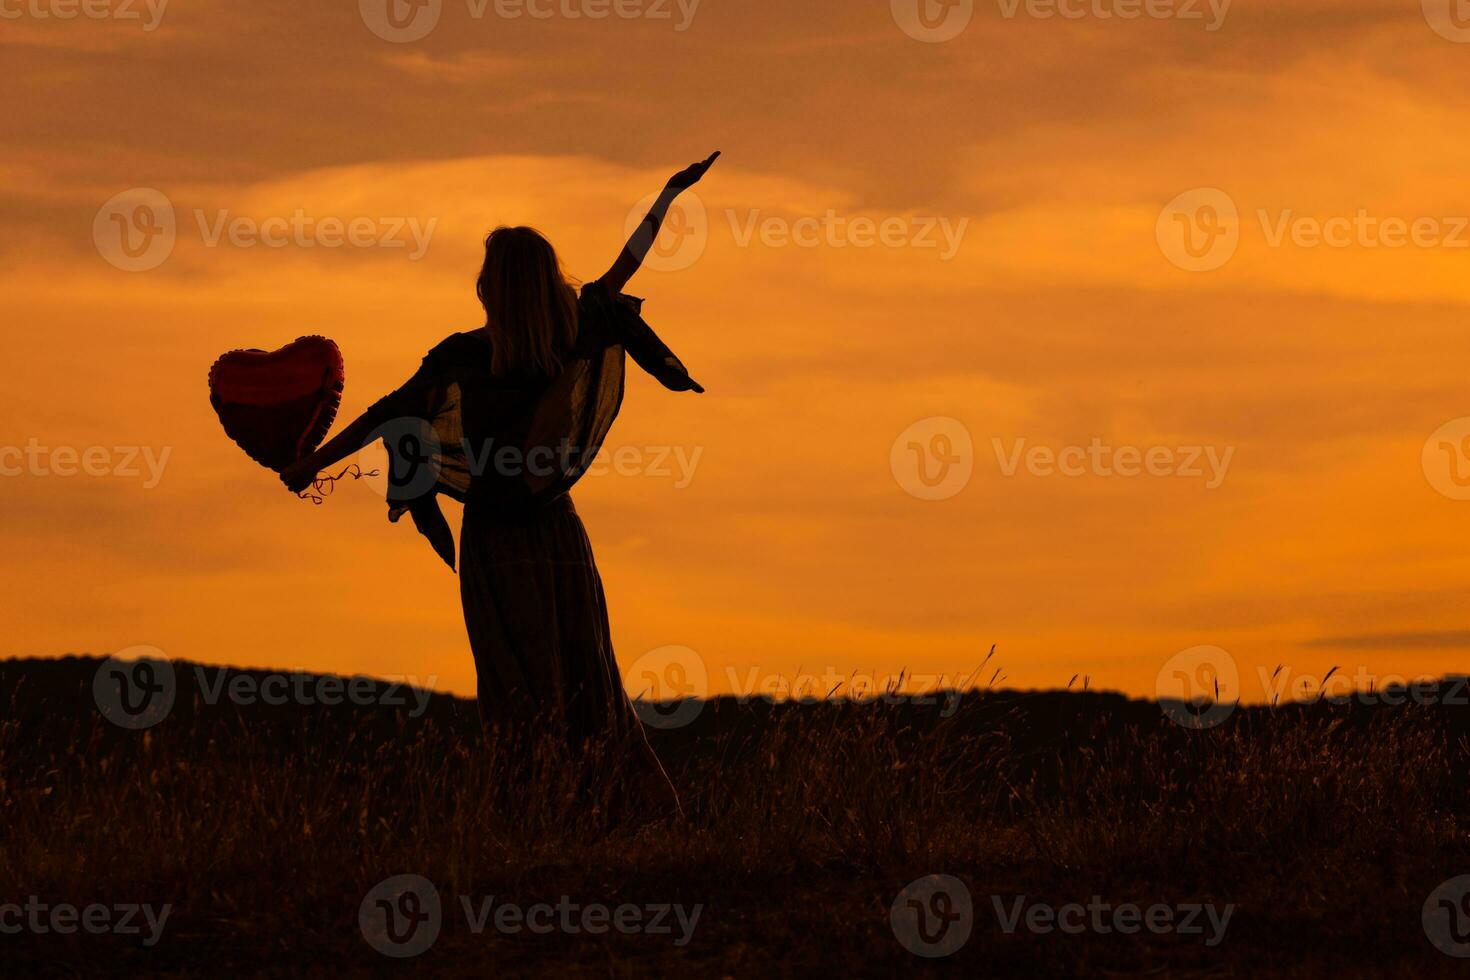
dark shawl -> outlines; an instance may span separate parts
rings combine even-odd
[[[612,293],[598,281],[583,286],[579,301],[578,339],[560,374],[549,381],[525,376],[496,377],[490,373],[490,348],[484,336],[466,333],[454,334],[430,350],[411,379],[369,409],[375,431],[369,441],[382,439],[389,455],[388,491],[389,519],[395,522],[406,512],[452,570],[455,566],[454,540],[437,499],[440,494],[490,510],[496,520],[515,521],[535,513],[540,506],[566,493],[592,464],[620,409],[624,390],[625,354],[670,390],[688,390],[692,384],[684,367],[641,316],[642,299]]]

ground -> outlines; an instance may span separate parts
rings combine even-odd
[[[648,730],[682,795],[684,816],[669,814],[628,791],[610,754],[571,764],[545,741],[514,747],[482,737],[473,702],[359,682],[333,681],[171,664],[173,703],[149,727],[123,728],[94,658],[0,662],[0,807],[0,944],[7,973],[210,975],[691,975],[956,973],[971,976],[1463,976],[1470,965],[1435,946],[1470,952],[1470,884],[1470,838],[1470,724],[1450,682],[1437,698],[1362,698],[1235,710],[1210,729],[1178,724],[1180,708],[1093,692],[971,692],[954,701],[705,702],[688,725]],[[108,908],[107,930],[59,933],[67,909]],[[170,909],[153,943],[145,915],[134,912],[138,932],[117,932],[123,908]],[[436,936],[421,928],[431,893],[439,902]],[[264,704],[249,692],[285,692],[284,704]],[[317,703],[334,689],[347,704]]]

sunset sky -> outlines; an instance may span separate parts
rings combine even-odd
[[[348,484],[319,508],[294,498],[226,438],[207,401],[206,372],[219,353],[322,333],[340,344],[348,366],[343,421],[406,378],[441,337],[482,323],[473,288],[484,233],[501,223],[538,226],[581,280],[604,272],[622,244],[630,211],[674,171],[718,148],[725,154],[689,202],[693,242],[656,258],[628,287],[709,393],[673,396],[636,371],[609,446],[647,464],[586,478],[574,495],[600,560],[621,664],[668,645],[697,651],[715,693],[803,673],[965,675],[993,644],[1008,687],[1090,685],[1153,696],[1159,671],[1177,652],[1205,644],[1230,652],[1248,701],[1263,697],[1258,671],[1285,664],[1293,678],[1413,676],[1470,667],[1470,488],[1470,438],[1470,404],[1470,132],[1470,44],[1435,0],[1241,0],[1201,17],[1113,17],[1129,0],[1075,0],[1072,18],[990,0],[949,40],[919,41],[900,0],[624,2],[635,16],[570,17],[598,0],[488,6],[451,0],[383,17],[383,1],[102,3],[106,17],[57,18],[58,0],[0,0],[0,56],[13,83],[0,118],[7,384],[0,447],[36,447],[42,467],[0,454],[8,656],[108,653],[140,644],[211,663],[409,676],[461,694],[474,688],[456,581],[408,525],[389,525],[371,488]],[[174,248],[150,268],[127,272],[108,203],[141,188],[173,209]],[[953,434],[966,485],[936,500],[902,468],[910,448]],[[1096,465],[1093,444],[1202,474],[1124,476]],[[115,470],[139,446],[138,475],[50,473],[95,446]],[[360,244],[327,245],[333,224],[357,221]],[[418,40],[385,40],[396,22],[430,28]],[[247,229],[303,226],[268,246]],[[1036,447],[1081,467],[1053,471]]]

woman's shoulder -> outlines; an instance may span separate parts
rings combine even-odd
[[[427,352],[429,357],[460,354],[471,350],[479,352],[489,349],[490,343],[485,327],[457,332],[447,336]]]
[[[467,364],[488,363],[488,348],[490,343],[483,329],[458,332],[451,334],[430,348],[423,358],[421,370],[427,370],[436,373],[443,373],[461,368]]]
[[[583,284],[581,288],[579,306],[585,310],[589,308],[611,309],[619,305],[630,309],[635,313],[640,312],[643,301],[641,298],[628,295],[615,290],[600,279]]]

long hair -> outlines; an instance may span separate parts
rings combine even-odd
[[[558,373],[577,336],[577,301],[575,292],[566,279],[551,243],[533,228],[501,226],[485,238],[485,258],[476,283],[476,293],[484,309],[492,348],[492,371],[498,376],[522,372],[551,378]]]

